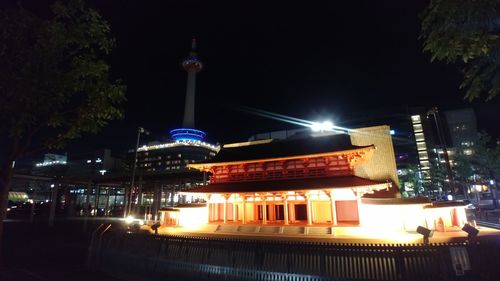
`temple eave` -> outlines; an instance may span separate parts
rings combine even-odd
[[[334,177],[314,178],[265,181],[237,182],[232,182],[216,183],[203,186],[190,190],[184,193],[211,193],[226,194],[230,193],[251,194],[266,192],[275,193],[293,191],[326,190],[331,189],[348,188],[372,190],[380,190],[387,189],[390,183],[383,181],[379,181],[367,179],[355,176],[336,176]]]
[[[240,165],[253,163],[266,162],[282,161],[302,159],[343,155],[347,155],[351,154],[367,156],[365,155],[372,155],[369,153],[377,148],[373,145],[362,147],[353,149],[322,153],[300,155],[283,157],[269,158],[246,160],[221,162],[205,163],[194,163],[185,165],[189,168],[195,169],[206,172],[210,171],[212,167],[220,166],[235,165]],[[365,158],[364,156],[360,158]]]

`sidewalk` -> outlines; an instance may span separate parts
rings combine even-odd
[[[108,275],[104,273],[98,272],[80,271],[58,272],[48,269],[39,268],[33,269],[9,268],[4,269],[0,269],[0,280],[5,281],[90,281],[88,280],[97,281],[122,281],[121,279],[117,279]]]
[[[47,226],[47,222],[36,222],[32,224],[24,222],[11,221],[5,223],[4,247],[5,267],[0,268],[0,281],[122,281],[101,272],[93,272],[87,269],[85,265],[87,255],[90,232],[83,232],[83,221],[57,221],[53,228]],[[89,225],[89,230],[94,229],[95,225]]]

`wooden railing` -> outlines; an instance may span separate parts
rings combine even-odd
[[[323,168],[315,168],[313,169],[301,170],[297,169],[293,170],[267,171],[247,173],[243,173],[227,174],[215,176],[210,176],[210,182],[213,183],[237,182],[258,181],[270,180],[289,179],[293,179],[312,178],[316,177],[337,176],[344,176],[353,175],[353,171],[349,169],[340,169],[336,170]]]
[[[104,234],[101,241],[91,246],[91,266],[128,280],[305,280],[465,280],[497,280],[498,274],[499,251],[479,244],[386,245],[354,244],[313,243],[293,241],[268,241],[211,237],[136,235],[135,234]],[[462,253],[458,258],[452,255],[457,252]],[[463,262],[468,263],[470,267],[464,266]]]
[[[254,163],[241,165],[241,164],[228,165],[227,167],[219,167],[214,169],[213,174],[210,179],[212,183],[252,181],[294,178],[303,178],[329,176],[345,175],[349,175],[353,173],[352,168],[347,160],[339,160],[337,155],[333,157],[318,157],[307,159]],[[325,158],[334,158],[335,160],[327,159]]]

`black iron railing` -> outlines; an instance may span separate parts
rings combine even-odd
[[[184,236],[161,236],[115,233],[107,233],[92,241],[89,250],[89,266],[131,280],[305,280],[478,280],[498,280],[500,263],[500,250],[491,248],[499,245],[467,244],[393,245],[314,243],[295,241],[237,239],[233,238]]]

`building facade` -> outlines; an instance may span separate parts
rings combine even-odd
[[[328,134],[312,135],[306,138],[297,138],[282,140],[264,140],[226,145],[221,150],[214,158],[203,163],[189,164],[188,167],[211,174],[208,184],[191,190],[185,193],[204,196],[206,203],[195,206],[181,206],[161,210],[161,219],[163,226],[181,226],[189,228],[205,225],[230,225],[243,226],[242,231],[264,225],[350,227],[348,226],[381,227],[396,230],[414,231],[420,225],[434,229],[436,220],[442,219],[448,227],[458,227],[466,222],[464,206],[446,206],[446,210],[437,206],[433,206],[428,199],[401,199],[398,195],[395,159],[388,125],[353,130],[348,134]],[[291,228],[280,229],[284,233]]]

